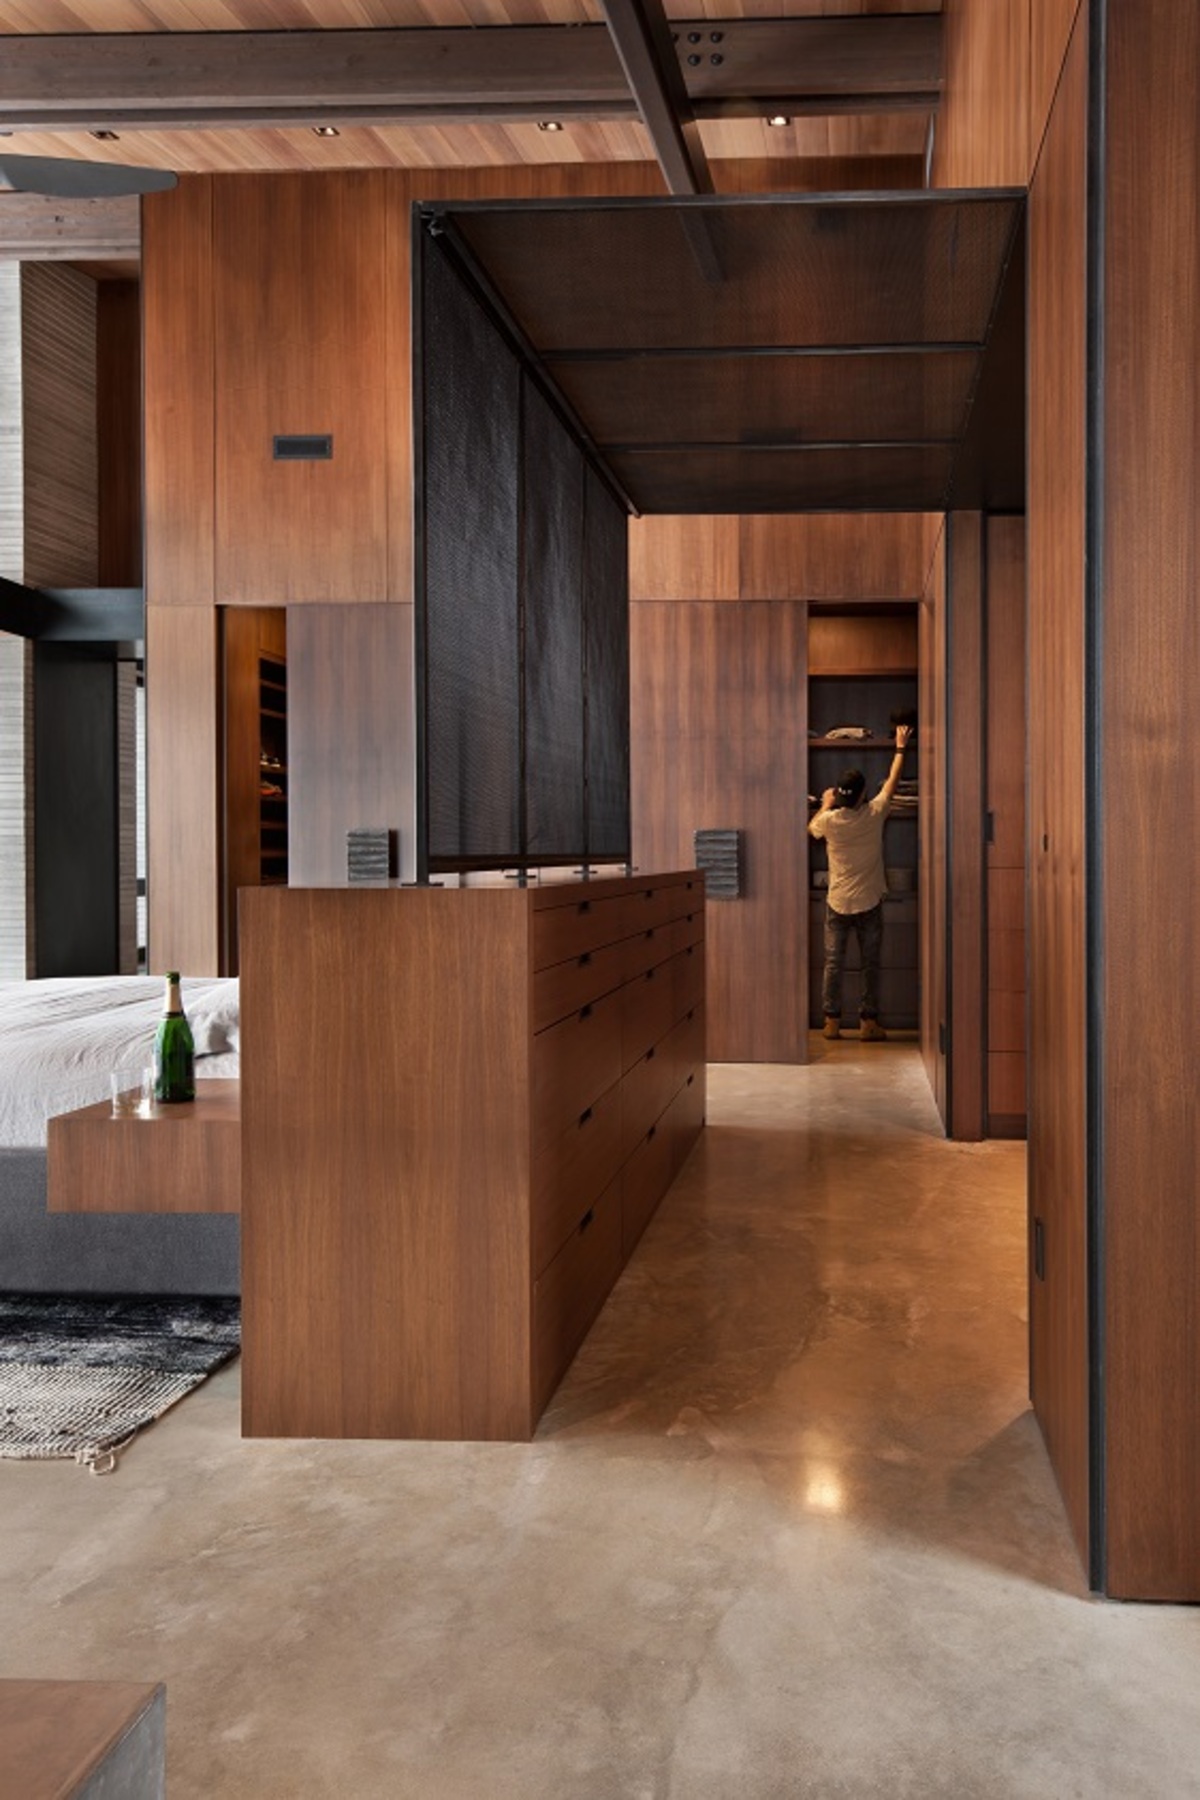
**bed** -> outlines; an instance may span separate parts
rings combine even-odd
[[[46,1209],[46,1122],[49,1117],[108,1097],[112,1069],[150,1055],[164,992],[161,977],[109,977],[0,982],[0,1289],[22,1292],[63,1292],[236,1294],[240,1291],[239,1221],[236,1215],[49,1214]],[[195,1038],[197,1079],[238,1076],[238,993],[236,981],[192,978],[183,980],[183,1000]]]

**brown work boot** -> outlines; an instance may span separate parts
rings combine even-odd
[[[860,1026],[860,1037],[863,1042],[880,1041],[885,1041],[888,1034],[875,1018],[863,1017]]]
[[[837,1039],[840,1035],[840,1021],[838,1017],[826,1015],[824,1020],[823,1035],[826,1039]]]

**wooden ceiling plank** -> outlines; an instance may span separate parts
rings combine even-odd
[[[10,128],[148,129],[169,126],[413,120],[632,117],[636,109],[609,31],[604,25],[510,27],[136,33],[4,37],[0,69],[0,121]],[[731,117],[774,111],[814,114],[871,108],[932,108],[941,93],[942,25],[940,14],[899,17],[692,20],[658,26],[663,76],[695,117]],[[615,0],[618,14],[637,7],[639,0]]]

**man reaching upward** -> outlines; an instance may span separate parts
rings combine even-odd
[[[896,727],[896,750],[888,775],[874,799],[865,802],[865,778],[859,769],[848,769],[835,787],[828,788],[808,828],[811,835],[827,843],[829,874],[824,933],[824,969],[822,999],[825,1038],[836,1039],[840,1034],[843,976],[847,944],[851,930],[858,938],[862,968],[859,1033],[863,1041],[880,1041],[888,1035],[878,1022],[879,971],[882,940],[882,902],[886,887],[883,857],[883,827],[900,777],[911,726]]]

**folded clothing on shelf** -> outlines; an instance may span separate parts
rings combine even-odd
[[[856,741],[870,738],[872,734],[866,726],[836,726],[821,734],[827,739],[833,740]]]

